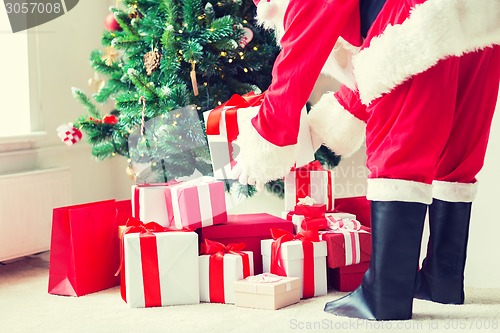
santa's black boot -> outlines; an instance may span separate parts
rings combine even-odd
[[[423,262],[421,270],[417,274],[415,297],[419,299],[423,299],[445,304],[464,304],[464,276],[471,210],[471,202],[450,202],[434,199],[429,209],[429,223],[430,235],[426,257]]]
[[[418,264],[423,227],[427,206],[421,203],[407,202],[392,202],[372,201],[371,206],[372,236],[372,255],[369,268],[363,278],[361,285],[353,293],[334,301],[328,302],[325,306],[324,311],[341,316],[374,320],[404,320],[411,319],[415,281]]]

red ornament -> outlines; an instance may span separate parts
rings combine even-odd
[[[105,17],[104,24],[106,30],[111,31],[120,31],[121,29],[120,25],[118,23],[115,18],[113,13],[110,13]]]
[[[246,27],[243,28],[244,34],[239,42],[239,46],[243,48],[247,46],[249,42],[253,39],[254,35],[252,30]]]
[[[64,143],[69,146],[70,146],[80,141],[82,137],[82,132],[77,128],[73,127],[73,123],[67,123],[61,125],[56,129],[59,137],[62,141]]]
[[[113,125],[118,123],[118,119],[115,115],[109,114],[105,116],[104,117],[102,121],[102,122],[106,124],[110,124]]]

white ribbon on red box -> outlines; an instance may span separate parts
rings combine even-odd
[[[363,229],[361,223],[354,219],[340,219],[333,216],[326,216],[329,226],[331,230],[323,231],[319,231],[320,236],[321,240],[323,234],[334,233],[342,233],[344,237],[345,247],[345,264],[346,266],[359,263],[361,262],[361,251],[360,246],[359,233],[370,233]]]

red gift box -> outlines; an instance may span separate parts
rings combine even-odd
[[[202,228],[198,229],[200,242],[204,242],[204,238],[219,242],[226,245],[230,243],[238,243],[242,242],[246,244],[245,251],[253,251],[254,273],[256,275],[263,272],[260,240],[272,238],[270,228],[277,228],[285,230],[289,232],[293,232],[293,223],[272,215],[264,213],[258,214],[228,215],[228,220],[226,223]]]
[[[294,208],[293,214],[299,215],[303,215],[307,217],[322,217],[326,212],[326,204],[315,204],[311,205],[296,205]]]
[[[360,230],[355,231],[346,229],[333,230],[320,232],[322,240],[327,241],[327,263],[328,267],[333,268],[341,267],[370,261],[371,255],[371,230],[361,225]]]
[[[371,227],[371,222],[370,201],[363,196],[357,197],[335,198],[335,212],[339,212],[350,213],[356,215],[356,219],[363,225],[367,227]]]
[[[352,265],[333,269],[328,269],[329,286],[336,290],[346,292],[353,291],[361,284],[363,276],[369,267],[369,262],[364,262]]]

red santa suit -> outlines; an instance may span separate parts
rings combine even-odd
[[[325,72],[340,51],[360,52],[349,57],[346,64],[335,66],[331,74],[344,84],[338,92],[325,95],[310,113],[309,121],[313,134],[339,155],[348,156],[361,147],[366,131],[367,165],[370,171],[367,198],[374,200],[396,200],[428,203],[432,201],[432,182],[438,196],[471,200],[475,191],[475,176],[482,165],[498,89],[499,63],[500,26],[498,22],[500,2],[495,0],[427,0],[388,0],[378,14],[365,38],[360,37],[360,0],[328,1],[281,0],[261,0],[258,4],[258,14],[274,21],[282,49],[273,69],[273,79],[260,110],[250,122],[241,121],[239,142],[243,164],[243,182],[264,182],[284,176],[295,161],[300,111],[306,103],[321,71]],[[489,67],[472,76],[473,81],[461,81],[471,68]],[[278,26],[282,16],[283,28]]]
[[[314,136],[338,154],[345,156],[351,154],[362,145],[366,133],[367,165],[370,171],[367,198],[371,200],[372,250],[370,265],[360,285],[353,293],[325,305],[325,311],[337,315],[374,320],[403,320],[412,318],[413,297],[444,303],[462,304],[464,300],[463,281],[471,206],[476,186],[475,176],[482,166],[497,96],[500,73],[500,0],[389,0],[385,1],[339,0],[261,0],[257,6],[268,6],[265,14],[275,18],[283,12],[283,28],[279,36],[282,49],[273,68],[273,79],[262,105],[255,116],[241,112],[239,141],[242,173],[239,181],[259,184],[286,175],[295,160],[300,114],[320,73],[329,59],[338,59],[347,42],[361,49],[338,66],[343,74],[352,68],[352,75],[339,75],[338,80],[345,83],[337,93],[325,94],[309,113],[309,125]],[[424,221],[429,210],[430,237],[427,255],[417,274]],[[364,19],[367,7],[378,10],[367,27]]]

